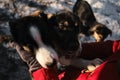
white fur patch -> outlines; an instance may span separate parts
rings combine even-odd
[[[47,68],[47,64],[52,64],[53,60],[53,59],[57,59],[55,60],[58,61],[58,57],[55,51],[50,47],[43,46],[39,48],[36,52],[36,58],[41,65],[42,67]]]
[[[45,45],[42,41],[41,36],[38,30],[35,26],[31,26],[30,31],[31,34],[34,39],[38,45],[39,47],[35,52],[36,58],[41,65],[42,67],[47,68],[48,68],[47,63],[48,65],[53,63],[53,59],[57,59],[55,60],[58,61],[58,56],[54,49],[53,49],[49,46]]]

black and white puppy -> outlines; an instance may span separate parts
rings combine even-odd
[[[97,61],[97,66],[100,61],[101,60],[96,59],[92,61],[77,58],[80,54],[81,48],[80,44],[78,41],[78,35],[80,31],[79,26],[84,26],[80,23],[79,18],[79,17],[75,15],[71,12],[67,11],[62,11],[64,12],[58,12],[58,13],[51,16],[51,14],[47,14],[42,12],[39,13],[39,12],[32,14],[33,15],[23,17],[9,22],[10,28],[11,33],[15,41],[21,45],[24,49],[33,53],[38,61],[41,65],[42,67],[47,68],[53,67],[58,62],[59,62],[63,65],[70,65],[81,68],[82,67],[86,68],[87,66],[87,65],[95,63],[95,66]],[[93,71],[93,68],[92,69]]]
[[[78,17],[79,15],[79,17],[81,21],[84,26],[85,27],[81,27],[81,33],[85,35],[86,36],[90,36],[91,35],[95,38],[97,42],[101,41],[105,41],[104,40],[107,36],[112,34],[112,32],[109,28],[102,24],[97,21],[95,17],[91,7],[87,1],[79,0],[77,0],[74,6],[73,7],[73,13],[75,13]]]
[[[29,51],[35,54],[36,57],[38,61],[41,65],[42,67],[47,68],[48,68],[54,65],[58,61],[61,56],[64,56],[68,58],[76,57],[79,53],[80,49],[79,48],[78,36],[79,32],[79,26],[82,26],[82,24],[80,24],[79,17],[75,15],[71,12],[67,11],[63,12],[60,12],[51,16],[50,15],[43,12],[38,12],[29,16],[27,16],[17,19],[14,20],[9,22],[10,28],[11,33],[15,41],[21,45],[22,45],[24,49]]]

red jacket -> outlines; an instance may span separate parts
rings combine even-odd
[[[34,80],[120,80],[120,72],[119,74],[117,67],[118,69],[117,65],[118,67],[118,62],[120,59],[120,40],[116,40],[118,41],[112,41],[98,42],[88,43],[84,43],[82,44],[82,48],[83,48],[80,56],[79,57],[87,59],[91,59],[98,58],[106,59],[102,64],[91,73],[81,73],[81,71],[80,70],[73,67],[70,67],[68,68],[64,71],[58,74],[57,72],[52,69],[44,69],[42,68],[37,70],[32,73],[33,77]]]

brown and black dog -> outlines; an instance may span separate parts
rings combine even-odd
[[[44,13],[45,12],[39,12],[39,11],[29,16],[27,16],[17,19],[14,20],[9,22],[10,28],[11,33],[13,37],[16,42],[23,46],[24,49],[32,52],[35,54],[38,61],[41,65],[42,67],[47,68],[48,68],[54,64],[55,64],[59,57],[64,56],[70,57],[74,57],[77,56],[80,49],[79,48],[78,35],[80,31],[79,32],[80,25],[82,28],[82,25],[79,20],[79,17],[75,15],[71,12],[67,11],[58,12],[58,13],[52,15]]]
[[[31,52],[35,54],[36,58],[41,65],[42,67],[47,68],[52,67],[57,63],[55,62],[59,59],[58,63],[59,62],[64,65],[70,65],[81,68],[86,68],[89,64],[97,61],[98,63],[99,61],[98,59],[94,61],[95,60],[91,61],[82,59],[78,59],[78,57],[76,57],[80,55],[80,49],[81,47],[78,41],[78,35],[80,31],[79,26],[84,26],[80,23],[79,18],[79,17],[75,15],[71,12],[67,11],[61,11],[63,12],[58,12],[58,13],[53,15],[44,13],[45,12],[35,12],[34,14],[17,19],[14,20],[9,22],[10,28],[10,30],[15,41],[21,45],[26,50]],[[0,40],[3,41],[3,39],[11,39],[11,37],[3,36],[5,37],[0,37]]]
[[[98,22],[95,17],[91,7],[87,1],[79,0],[77,0],[74,6],[73,7],[73,13],[75,13],[78,17],[79,15],[79,17],[81,21],[84,26],[84,27],[81,28],[81,33],[85,35],[86,36],[88,36],[93,35],[93,36],[96,40],[97,42],[101,41],[105,41],[104,40],[107,36],[112,34],[112,31],[109,29],[104,25]]]

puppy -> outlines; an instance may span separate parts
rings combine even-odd
[[[79,15],[79,17],[81,21],[84,26],[85,27],[81,27],[81,33],[85,35],[86,36],[90,36],[91,35],[95,38],[97,42],[101,41],[105,41],[104,40],[107,36],[112,34],[112,31],[109,29],[104,25],[98,22],[97,21],[94,15],[91,7],[87,1],[79,0],[77,0],[77,1],[73,7],[73,13],[75,13],[78,17]]]
[[[64,12],[60,12],[56,14],[53,14],[52,16],[43,12],[37,13],[40,15],[36,15],[32,14],[33,15],[23,17],[9,22],[10,28],[11,33],[13,37],[16,42],[23,46],[24,49],[30,51],[35,54],[36,57],[38,61],[41,65],[42,67],[47,68],[51,67],[52,66],[57,62],[59,57],[64,56],[71,58],[69,57],[74,57],[78,55],[80,49],[79,48],[78,36],[79,32],[79,26],[82,26],[82,24],[80,24],[79,17],[75,15],[71,12],[67,11]]]

